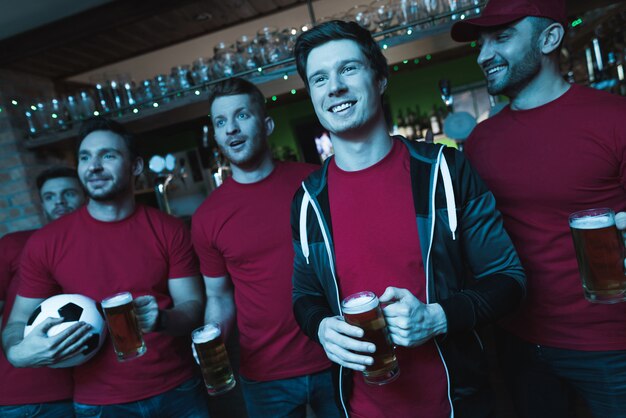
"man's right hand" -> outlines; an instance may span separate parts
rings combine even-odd
[[[371,356],[356,354],[359,353],[371,353],[375,352],[375,345],[372,343],[361,341],[357,339],[362,337],[364,333],[361,328],[346,323],[344,319],[339,316],[325,318],[321,322],[318,331],[319,340],[323,347],[328,358],[332,361],[344,367],[359,371],[365,370],[365,367],[373,363],[373,359]]]
[[[52,365],[58,363],[76,355],[86,348],[85,344],[91,335],[92,327],[84,322],[78,322],[72,325],[55,336],[48,337],[47,333],[50,328],[63,322],[63,318],[47,318],[17,344],[8,348],[7,353],[7,358],[11,364],[16,367],[39,367]]]

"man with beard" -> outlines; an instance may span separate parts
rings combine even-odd
[[[295,196],[291,214],[294,247],[293,302],[296,319],[308,337],[321,343],[328,357],[340,366],[337,380],[345,415],[357,418],[406,417],[440,418],[447,417],[490,417],[493,400],[488,385],[481,342],[475,330],[514,310],[525,292],[525,279],[518,257],[504,229],[493,198],[459,151],[439,145],[420,143],[389,137],[381,97],[387,86],[388,69],[386,59],[369,32],[353,22],[330,21],[301,34],[295,45],[296,67],[307,88],[318,119],[329,132],[336,155],[327,159],[322,169],[308,176]],[[396,351],[400,372],[396,380],[377,387],[366,384],[360,372],[373,363],[372,353],[381,348],[363,339],[364,331],[343,321],[341,299],[366,289],[378,295]]]
[[[73,387],[71,370],[44,368],[35,369],[15,368],[7,360],[4,353],[0,353],[0,416],[8,418],[12,417],[35,416],[45,418],[65,418],[74,414],[72,401]],[[75,169],[60,166],[47,169],[37,176],[36,182],[45,216],[50,222],[74,211],[84,203],[85,197]],[[0,318],[3,326],[7,323],[8,315],[3,315],[3,311],[11,312],[18,283],[19,259],[28,239],[36,230],[27,230],[7,234],[0,239]],[[30,339],[37,338],[39,334],[45,334],[50,327],[59,323],[59,319],[49,319],[38,326],[26,338]],[[55,382],[52,386],[48,382]]]
[[[120,363],[111,347],[105,347],[89,361],[74,368],[74,408],[77,416],[126,417],[207,417],[208,413],[200,379],[194,375],[195,369],[188,342],[189,331],[201,323],[203,304],[202,286],[188,231],[182,222],[157,210],[135,204],[133,180],[143,170],[143,160],[136,154],[133,137],[118,124],[103,118],[86,121],[81,130],[78,151],[78,175],[90,199],[84,207],[46,226],[32,235],[25,247],[20,264],[20,281],[14,306],[3,336],[3,344],[8,359],[15,367],[34,367],[51,365],[74,355],[82,349],[90,333],[89,325],[78,323],[52,338],[42,333],[35,339],[22,339],[25,323],[34,308],[47,297],[59,293],[78,293],[99,301],[115,293],[131,291],[135,297],[137,315],[148,348],[146,354],[133,360],[132,364]]]
[[[474,166],[494,194],[506,227],[519,253],[528,277],[528,296],[520,310],[502,325],[506,330],[505,375],[511,377],[516,408],[522,417],[570,417],[572,388],[581,394],[596,417],[626,417],[626,303],[607,305],[590,303],[584,298],[568,221],[569,214],[582,209],[608,207],[620,212],[626,209],[626,100],[618,96],[565,82],[559,70],[559,54],[566,22],[565,0],[491,0],[480,17],[457,23],[452,28],[452,37],[458,41],[478,40],[481,50],[477,61],[485,73],[489,94],[508,96],[510,104],[494,117],[478,125],[467,141],[465,149]]]
[[[274,121],[266,114],[263,94],[255,85],[242,79],[232,78],[212,87],[209,104],[215,139],[224,156],[231,162],[232,177],[210,195],[193,216],[192,225],[193,244],[199,257],[207,295],[205,322],[217,321],[228,331],[236,315],[241,347],[240,380],[248,414],[256,418],[305,417],[308,402],[318,417],[331,418],[339,416],[329,369],[330,363],[319,346],[304,335],[296,324],[291,307],[291,280],[293,253],[290,237],[289,210],[292,197],[301,181],[317,167],[309,164],[273,161],[267,139],[274,129]]]

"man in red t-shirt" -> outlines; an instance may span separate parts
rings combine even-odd
[[[381,98],[387,86],[388,69],[386,60],[370,33],[354,22],[330,21],[301,34],[295,45],[296,66],[309,92],[318,120],[329,131],[336,155],[326,160],[323,168],[307,177],[293,199],[291,217],[294,245],[293,304],[297,321],[308,336],[321,343],[329,358],[339,365],[337,377],[344,415],[359,418],[410,417],[438,418],[453,417],[489,417],[492,410],[492,397],[488,386],[484,354],[476,329],[514,310],[525,292],[525,278],[511,241],[504,231],[493,197],[458,151],[439,145],[411,142],[401,138],[392,138],[386,125]],[[341,299],[358,291],[373,291],[386,306],[383,310],[396,351],[400,372],[398,378],[382,386],[367,385],[360,372],[373,362],[371,354],[381,347],[362,339],[364,331],[343,321]]]
[[[182,222],[157,210],[134,204],[134,179],[143,170],[143,160],[136,153],[133,137],[119,124],[103,118],[95,118],[86,122],[81,129],[78,153],[78,176],[90,199],[88,204],[35,232],[29,239],[21,257],[19,287],[12,312],[3,334],[3,345],[8,359],[15,367],[31,367],[52,365],[78,353],[90,335],[90,326],[80,322],[53,337],[42,334],[32,339],[22,339],[25,323],[35,307],[47,297],[60,293],[79,293],[98,301],[121,291],[131,291],[135,297],[136,312],[148,348],[145,354],[129,363],[119,363],[109,342],[89,361],[73,369],[74,387],[74,408],[76,416],[150,416],[208,417],[207,406],[189,345],[189,332],[201,322],[203,306],[202,286],[188,230]]]
[[[289,210],[292,197],[302,180],[318,167],[309,164],[276,162],[272,158],[267,139],[274,129],[274,121],[266,114],[263,94],[253,83],[234,77],[212,87],[209,104],[216,142],[231,166],[232,176],[210,195],[192,217],[192,237],[204,279],[207,297],[205,322],[218,321],[228,332],[236,315],[240,341],[240,382],[249,415],[257,418],[305,417],[308,403],[318,416],[326,418],[339,417],[339,412],[335,400],[329,362],[320,346],[306,337],[296,324],[291,307],[291,282],[293,251],[290,238]]]
[[[72,374],[70,369],[35,368],[15,368],[7,360],[3,352],[0,352],[0,417],[37,416],[52,418],[64,418],[73,415],[72,395],[73,391]],[[75,210],[84,203],[85,197],[75,169],[60,166],[47,169],[37,176],[36,183],[42,203],[44,215],[49,221],[53,221]],[[3,327],[9,317],[2,312],[11,312],[18,283],[18,270],[21,253],[28,239],[36,230],[27,230],[7,234],[0,239],[0,321]],[[34,338],[39,333],[45,333],[49,327],[55,325],[59,321],[50,319],[36,328],[27,338]]]
[[[618,212],[626,209],[626,100],[618,96],[565,82],[559,69],[560,47],[564,37],[566,18],[565,0],[490,0],[481,17],[454,24],[451,35],[457,41],[478,40],[481,50],[477,61],[485,74],[489,94],[508,96],[510,104],[493,117],[478,125],[468,139],[465,149],[474,166],[496,197],[507,230],[516,246],[528,277],[528,295],[519,311],[501,325],[507,330],[502,334],[505,375],[511,379],[515,404],[521,417],[572,417],[571,394],[580,393],[596,417],[626,417],[626,303],[607,305],[588,302],[584,297],[568,220],[569,214],[584,209],[608,207]]]

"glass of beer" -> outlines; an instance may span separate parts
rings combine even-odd
[[[236,385],[236,381],[234,377],[227,352],[222,337],[220,325],[217,323],[209,323],[192,331],[192,340],[198,359],[208,394],[212,396],[218,395],[228,391]]]
[[[363,374],[365,382],[372,385],[383,385],[396,379],[399,375],[399,368],[394,349],[377,296],[373,292],[363,291],[346,297],[342,303],[342,309],[346,322],[363,329],[364,335],[360,340],[374,343],[377,350],[371,355],[374,360],[372,365],[367,366]]]
[[[598,303],[614,303],[626,300],[626,278],[624,268],[624,262],[625,252],[623,239],[619,231],[616,227],[614,211],[607,208],[585,210],[571,214],[569,218],[569,223],[574,243],[584,294],[587,300]]]
[[[101,304],[117,358],[121,362],[142,356],[147,351],[138,323],[132,296],[130,292],[122,292],[109,297],[103,300]]]

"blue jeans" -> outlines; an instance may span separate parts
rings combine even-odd
[[[71,400],[64,401],[45,403],[3,406],[0,406],[0,418],[29,418],[33,417],[40,418],[70,418],[74,416],[73,404]]]
[[[570,350],[531,344],[520,340],[507,334],[503,365],[505,374],[511,378],[513,400],[518,414],[523,418],[568,418],[575,416],[574,399],[580,395],[595,418],[626,418],[626,350],[606,351],[590,351]]]
[[[318,418],[340,418],[338,407],[335,402],[334,386],[330,369],[318,373],[291,378],[264,382],[251,380],[240,375],[241,386],[247,409],[249,418],[306,418],[306,407],[308,403]]]
[[[109,405],[89,405],[74,402],[75,418],[191,418],[209,418],[204,387],[200,378],[193,378],[174,388],[159,395],[138,401],[129,403]]]

